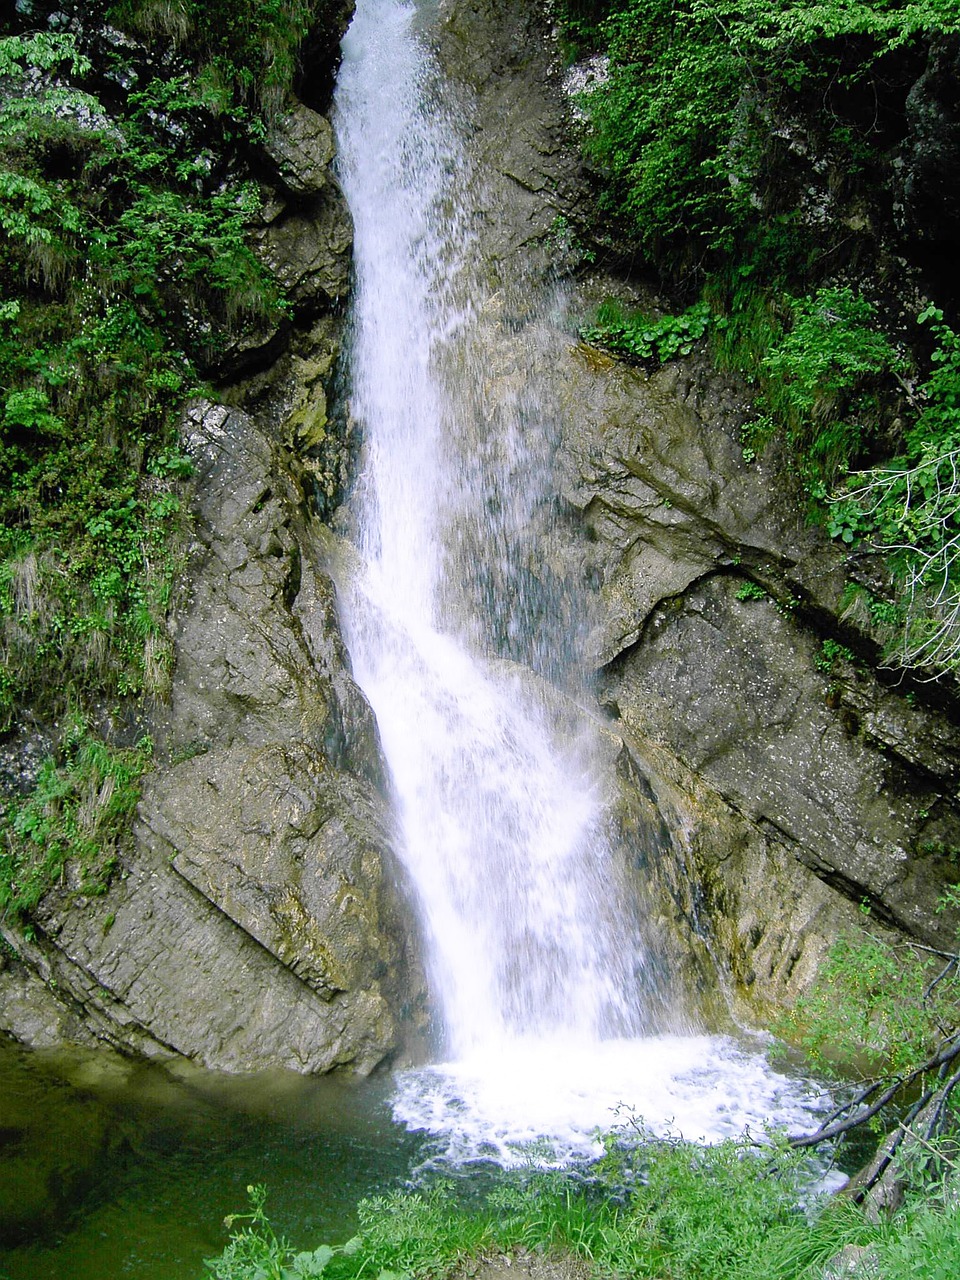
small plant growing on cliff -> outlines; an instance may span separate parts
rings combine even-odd
[[[117,843],[134,811],[140,795],[140,779],[152,760],[152,743],[145,737],[135,748],[113,748],[92,734],[83,720],[76,720],[66,735],[60,762],[49,756],[40,767],[34,789],[29,794],[6,802],[0,815],[0,911],[18,918],[29,916],[46,892],[58,885],[69,887],[83,894],[103,893],[116,862]]]
[[[826,287],[812,295],[790,299],[790,325],[787,333],[767,351],[761,362],[764,399],[773,418],[784,425],[790,443],[803,457],[809,483],[829,482],[854,459],[864,443],[878,412],[871,391],[876,379],[898,366],[898,354],[875,324],[873,304],[846,288]]]
[[[650,317],[638,312],[624,313],[617,303],[607,302],[599,309],[595,325],[581,327],[580,336],[585,342],[637,360],[660,363],[691,354],[695,343],[704,336],[711,321],[710,306],[702,301],[681,314]]]
[[[828,638],[823,641],[820,652],[814,660],[816,669],[826,674],[832,674],[840,663],[853,661],[854,655],[850,649],[836,641]]]
[[[564,215],[557,214],[547,233],[546,241],[552,252],[560,259],[578,265],[592,265],[596,260],[596,252],[584,244],[576,230]]]

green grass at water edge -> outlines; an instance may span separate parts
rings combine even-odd
[[[453,1182],[441,1182],[428,1189],[398,1192],[361,1203],[359,1233],[345,1245],[298,1252],[273,1232],[265,1213],[263,1188],[253,1189],[253,1212],[237,1230],[223,1254],[206,1264],[206,1274],[220,1280],[284,1280],[299,1276],[343,1280],[441,1277],[469,1267],[485,1256],[522,1252],[580,1258],[596,1276],[634,1276],[641,1280],[812,1280],[845,1245],[876,1249],[878,1260],[889,1258],[899,1269],[880,1272],[888,1277],[949,1275],[935,1268],[960,1264],[960,1210],[935,1188],[912,1200],[893,1223],[877,1225],[849,1200],[828,1198],[799,1207],[809,1169],[781,1146],[765,1152],[738,1141],[707,1149],[678,1141],[654,1141],[627,1154],[611,1139],[607,1158],[585,1175],[554,1173],[504,1174],[480,1204],[467,1207]],[[932,1241],[939,1252],[934,1260],[927,1256]]]

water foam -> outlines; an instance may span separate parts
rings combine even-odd
[[[631,1116],[656,1135],[672,1134],[696,1142],[714,1143],[750,1131],[759,1137],[770,1124],[794,1134],[814,1128],[830,1100],[813,1082],[774,1071],[758,1048],[745,1046],[728,1037],[704,1036],[657,1036],[571,1045],[568,1040],[519,1040],[490,1047],[459,1060],[400,1073],[393,1108],[395,1119],[434,1138],[434,1159],[456,1165],[487,1159],[509,1168],[532,1162],[551,1166],[599,1156],[603,1149],[598,1135],[628,1121]]]

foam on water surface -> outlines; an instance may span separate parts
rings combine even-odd
[[[602,1154],[598,1135],[634,1118],[652,1133],[711,1143],[742,1135],[747,1130],[760,1137],[769,1125],[794,1133],[814,1129],[831,1099],[816,1083],[773,1070],[762,1053],[728,1037],[704,1036],[654,1036],[573,1046],[559,1041],[518,1041],[496,1045],[460,1060],[401,1072],[392,1105],[395,1118],[411,1129],[434,1137],[434,1158],[456,1165],[487,1159],[509,1168],[533,1161],[554,1166]]]

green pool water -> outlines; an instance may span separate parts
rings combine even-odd
[[[346,1239],[353,1231],[357,1200],[400,1183],[416,1162],[419,1142],[392,1121],[386,1101],[392,1082],[386,1076],[367,1081],[306,1078],[284,1072],[231,1076],[133,1063],[108,1053],[31,1052],[0,1041],[0,1276],[10,1280],[111,1280],[132,1275],[142,1280],[201,1280],[204,1258],[219,1252],[227,1240],[224,1215],[246,1209],[248,1183],[265,1183],[269,1189],[268,1210],[275,1227],[303,1247]]]

